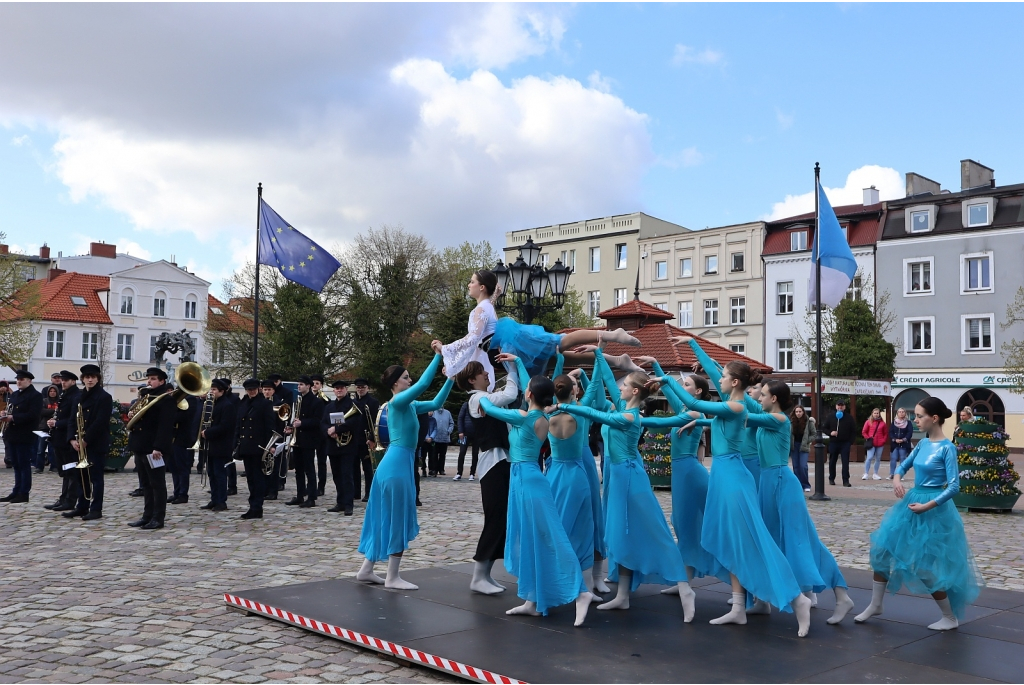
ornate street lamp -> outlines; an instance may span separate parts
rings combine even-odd
[[[546,268],[537,263],[542,248],[532,242],[532,238],[528,238],[527,242],[518,248],[519,254],[514,263],[506,267],[500,260],[494,270],[503,293],[498,298],[498,307],[505,306],[505,295],[512,293],[514,300],[510,306],[524,323],[531,324],[536,315],[544,311],[561,309],[564,305],[564,298],[572,270],[557,260],[552,267]],[[553,304],[541,304],[550,289]]]

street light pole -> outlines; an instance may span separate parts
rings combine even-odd
[[[499,260],[493,271],[497,277],[501,291],[498,300],[498,307],[505,307],[507,293],[511,292],[514,298],[511,308],[516,312],[523,323],[531,324],[536,316],[544,312],[561,309],[564,305],[564,299],[572,269],[563,265],[559,258],[551,268],[546,268],[537,263],[542,248],[533,243],[532,238],[528,238],[527,242],[518,248],[519,253],[514,263],[506,266]],[[549,289],[553,300],[553,304],[544,304],[543,301]]]

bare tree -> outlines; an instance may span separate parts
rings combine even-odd
[[[100,370],[101,377],[108,380],[108,372],[113,355],[111,337],[112,335],[111,328],[101,326],[98,331],[97,338],[97,356],[96,363]]]
[[[31,356],[41,329],[31,324],[36,317],[39,305],[39,284],[26,284],[23,267],[18,255],[0,255],[0,363],[15,370],[28,361]],[[6,239],[6,235],[0,231],[0,243]]]
[[[1018,394],[1024,394],[1024,341],[1015,338],[1001,345],[1004,361],[1005,372],[1012,382],[1011,391]],[[1001,325],[1001,330],[1007,330],[1015,325],[1024,323],[1024,287],[1020,287],[1017,291],[1013,302],[1007,306],[1006,319]]]

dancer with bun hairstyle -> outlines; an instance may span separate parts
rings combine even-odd
[[[697,400],[685,392],[677,394],[687,408],[714,416],[711,428],[714,461],[709,480],[707,500],[700,544],[731,573],[732,603],[730,612],[719,618],[711,620],[711,624],[746,623],[746,597],[748,592],[785,611],[794,611],[798,621],[798,636],[806,637],[810,626],[810,600],[803,595],[788,562],[763,522],[752,476],[744,464],[740,453],[744,440],[744,426],[748,414],[744,401],[746,387],[761,382],[761,377],[743,362],[733,361],[727,364],[721,376],[721,386],[727,401],[717,402]],[[661,382],[672,383],[672,379],[663,376]]]
[[[399,365],[388,366],[381,379],[382,386],[391,389],[393,396],[388,406],[388,425],[391,442],[375,472],[367,503],[358,551],[366,557],[356,577],[363,582],[382,584],[392,589],[417,590],[417,586],[402,579],[399,570],[402,555],[419,531],[416,508],[416,487],[414,477],[414,453],[418,436],[418,415],[434,411],[442,406],[452,388],[452,380],[448,379],[432,401],[415,401],[430,385],[441,363],[440,342],[436,340],[430,344],[437,354],[414,384],[407,369]],[[386,580],[376,576],[373,571],[374,563],[386,558],[388,562]]]
[[[903,586],[915,594],[931,594],[941,610],[942,618],[927,628],[941,631],[956,628],[968,605],[976,599],[983,583],[967,540],[962,520],[951,499],[959,490],[959,471],[956,448],[944,434],[943,422],[953,414],[939,398],[927,397],[914,407],[914,423],[926,436],[900,464],[893,477],[893,492],[900,500],[885,513],[878,529],[871,534],[870,562],[874,572],[871,604],[854,619],[858,624],[880,614],[886,589],[894,594]],[[915,486],[907,491],[900,479],[911,469],[915,468]]]

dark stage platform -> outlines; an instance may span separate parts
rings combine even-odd
[[[749,616],[747,626],[711,626],[707,621],[726,612],[729,587],[713,579],[696,580],[697,612],[692,624],[684,624],[678,598],[659,595],[660,587],[642,586],[632,598],[630,610],[604,612],[592,607],[585,626],[574,629],[572,605],[553,610],[547,618],[505,616],[504,611],[517,604],[514,579],[499,572],[494,576],[509,587],[502,595],[488,597],[468,592],[471,563],[405,572],[402,576],[421,587],[416,592],[394,591],[345,579],[225,593],[228,605],[476,681],[495,683],[709,682],[908,683],[1015,682],[1024,681],[1024,593],[985,589],[957,630],[939,634],[925,627],[940,616],[932,599],[907,595],[887,596],[883,616],[857,626],[852,617],[870,602],[870,572],[844,568],[856,608],[839,627],[825,624],[835,600],[830,590],[819,597],[808,638],[798,638],[794,615]]]

